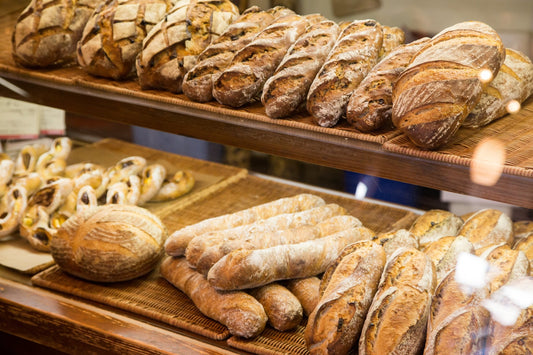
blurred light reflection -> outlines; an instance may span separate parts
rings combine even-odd
[[[486,138],[479,143],[476,147],[473,154],[470,170],[470,177],[473,183],[485,186],[492,186],[497,183],[502,173],[505,160],[505,145],[500,140],[492,138]]]
[[[511,114],[513,114],[519,112],[521,108],[521,103],[516,100],[511,100],[507,103],[506,108],[507,112]]]

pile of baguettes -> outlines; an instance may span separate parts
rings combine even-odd
[[[514,325],[503,326],[492,318],[485,303],[497,296],[499,291],[510,287],[512,282],[519,282],[523,293],[531,289],[530,263],[533,259],[533,221],[514,222],[502,212],[492,209],[480,210],[462,218],[443,210],[430,210],[419,216],[410,228],[375,234],[338,204],[329,204],[314,194],[300,194],[283,198],[233,213],[207,219],[172,232],[165,244],[166,256],[161,267],[162,276],[189,296],[202,313],[226,325],[232,334],[248,338],[256,336],[262,332],[267,322],[280,331],[294,329],[306,316],[305,340],[309,352],[317,354],[344,354],[356,348],[359,354],[419,354],[424,349],[426,354],[443,353],[464,354],[483,353],[525,353],[532,350],[532,306],[523,310]],[[458,282],[455,276],[456,264],[463,252],[486,262],[490,269],[486,280],[479,280],[477,288]],[[499,304],[502,308],[513,303],[508,300]],[[471,293],[465,291],[467,286],[473,287]]]
[[[33,0],[19,17],[13,35],[13,52],[16,63],[32,67],[58,65],[74,60],[90,74],[119,80],[136,75],[143,89],[156,88],[184,94],[194,101],[205,102],[215,99],[224,105],[240,107],[260,97],[268,116],[275,118],[286,117],[305,108],[319,126],[332,127],[344,118],[357,129],[366,132],[394,126],[403,131],[418,147],[436,149],[449,142],[460,126],[479,127],[507,114],[506,106],[512,100],[522,103],[533,91],[533,66],[529,58],[517,51],[505,48],[498,34],[486,24],[474,21],[460,23],[445,29],[432,38],[425,38],[406,44],[402,29],[382,25],[374,20],[357,20],[338,24],[318,14],[301,16],[282,6],[264,10],[252,6],[241,14],[230,0],[185,0],[55,1]]]

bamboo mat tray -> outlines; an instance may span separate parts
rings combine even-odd
[[[141,315],[212,339],[227,339],[228,345],[237,349],[260,354],[307,354],[303,337],[304,323],[294,331],[286,332],[279,332],[269,327],[259,336],[251,340],[245,340],[230,336],[225,327],[201,315],[186,296],[161,277],[157,269],[149,275],[131,281],[113,284],[101,284],[82,280],[62,272],[56,265],[32,277],[32,281],[34,285],[76,296]],[[324,198],[327,203],[336,203],[346,208],[350,214],[360,219],[365,226],[379,232],[409,227],[418,215],[412,211],[398,207],[366,201],[356,200],[345,194],[330,194],[297,185],[285,184],[277,181],[249,175],[237,182],[217,191],[187,207],[170,213],[164,220],[167,224],[173,224],[171,230],[198,222],[204,219],[236,211],[280,198],[303,193],[312,193]]]
[[[159,163],[165,166],[168,173],[173,173],[179,170],[188,170],[195,179],[195,185],[189,193],[176,199],[167,202],[147,203],[142,206],[160,217],[169,228],[173,228],[175,219],[166,219],[166,216],[186,207],[243,178],[248,174],[247,170],[164,152],[113,139],[105,139],[96,143],[73,149],[68,159],[68,164],[83,162],[97,163],[107,167],[111,166],[121,159],[134,155],[145,157],[148,163]],[[31,275],[41,271],[54,263],[50,254],[34,251],[24,239],[16,234],[9,239],[0,242],[0,265]]]

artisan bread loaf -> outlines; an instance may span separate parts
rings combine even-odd
[[[280,118],[288,116],[295,112],[306,99],[309,88],[318,71],[322,66],[326,58],[333,46],[337,38],[341,28],[333,21],[325,20],[308,27],[306,31],[293,45],[288,52],[272,77],[267,80],[264,86],[261,101],[265,107],[265,111],[268,116],[272,118]]]
[[[432,298],[436,284],[436,277],[433,264],[429,257],[419,250],[412,248],[401,248],[396,251],[387,262],[381,278],[379,286],[367,314],[359,340],[359,355],[378,354],[419,354],[423,350],[430,307]]]
[[[518,250],[523,252],[529,261],[530,265],[530,274],[533,273],[533,233],[531,233],[528,237],[524,238],[518,239],[517,240],[513,247],[513,249]]]
[[[462,219],[451,212],[438,209],[434,209],[425,212],[415,220],[410,228],[410,232],[417,237],[421,248],[424,248],[431,243],[443,237],[452,236],[456,236],[463,225]]]
[[[308,277],[287,280],[285,284],[288,290],[292,292],[302,305],[304,314],[307,318],[315,308],[318,303],[320,296],[319,289],[321,282],[320,278],[313,276]]]
[[[489,263],[495,267],[488,271],[488,288],[489,294],[491,294],[499,289],[508,282],[521,277],[529,275],[529,262],[523,251],[511,249],[508,244],[501,244],[492,246],[483,252],[480,257],[486,259]]]
[[[480,75],[484,69],[491,79],[496,76],[505,58],[505,51],[501,40],[496,31],[486,24],[474,21],[460,23],[445,29],[434,37],[415,56],[407,68],[399,77],[393,91],[393,107],[392,116],[394,125],[404,133],[416,146],[426,149],[436,149],[450,142],[468,114],[477,104],[484,89],[489,83],[480,81]]]
[[[513,222],[513,233],[515,237],[517,240],[523,238],[525,238],[532,234],[533,234],[533,221],[525,220],[521,220],[519,221]]]
[[[478,211],[467,219],[464,224],[458,232],[458,235],[461,235],[467,238],[473,245],[476,250],[485,247],[492,245],[496,245],[502,243],[507,243],[510,247],[513,243],[514,238],[513,234],[512,221],[506,214],[498,210],[486,208]]]
[[[180,0],[175,5],[164,17],[161,21],[156,24],[143,40],[142,49],[136,61],[137,74],[142,89],[154,88],[167,90],[176,93],[181,93],[184,74],[196,64],[197,56],[214,40],[223,33],[228,26],[239,14],[238,8],[229,0]]]
[[[19,16],[16,22],[12,37],[12,50],[13,58],[17,64],[30,67],[45,67],[65,64],[74,61],[76,57],[76,45],[82,35],[83,29],[94,10],[105,2],[101,0],[86,0],[72,1],[62,0],[58,1],[32,0]]]
[[[345,246],[360,240],[370,240],[375,233],[364,227],[356,227],[322,238],[300,243],[283,245],[257,250],[236,250],[228,254],[218,261],[209,271],[207,277],[211,285],[220,290],[230,290],[251,288],[256,287],[280,280],[315,276],[325,271],[329,264],[335,260]]]
[[[521,52],[507,48],[504,63],[496,76],[489,86],[485,88],[477,105],[466,118],[462,125],[471,128],[478,128],[487,124],[505,115],[508,111],[507,105],[513,100],[519,103],[523,102],[532,94],[533,88],[533,64],[529,58]]]
[[[356,20],[344,28],[324,64],[311,85],[307,98],[307,110],[313,117],[315,122],[322,127],[333,127],[345,113],[347,104],[351,94],[371,69],[377,62],[379,54],[383,41],[383,35],[382,26],[374,20]]]
[[[382,60],[384,58],[396,48],[401,45],[405,43],[405,33],[402,29],[398,27],[393,27],[384,25],[382,26],[383,36],[383,42],[381,48],[379,52],[379,60]]]
[[[399,46],[394,49],[372,68],[368,74],[362,81],[352,94],[348,103],[346,115],[347,121],[357,129],[363,132],[368,132],[392,126],[392,88],[400,74],[404,71],[412,58],[430,38],[423,38],[408,44]]]
[[[419,243],[417,237],[412,234],[412,233],[405,229],[401,229],[379,234],[371,240],[379,244],[383,247],[385,252],[388,257],[392,256],[398,249],[403,248],[412,248],[419,249]]]
[[[315,309],[309,316],[304,335],[307,348],[311,354],[347,354],[357,343],[366,315],[378,286],[379,280],[385,264],[386,257],[383,248],[377,244],[370,241],[361,241],[348,246],[340,253],[335,263],[328,267],[328,274],[332,275],[325,281],[324,292]]]
[[[163,244],[167,234],[166,228],[162,223],[159,218],[144,208],[128,205],[105,205],[87,209],[73,216],[64,222],[51,242],[51,254],[58,266],[63,270],[78,277],[93,281],[104,282],[114,282],[132,279],[150,272],[158,263],[163,255]]]
[[[432,261],[435,267],[437,282],[438,284],[454,267],[455,269],[458,258],[461,253],[465,253],[474,254],[474,247],[464,236],[447,236],[434,241],[427,245],[423,251]]]
[[[161,275],[169,282],[188,296],[199,310],[206,316],[219,322],[226,326],[231,334],[246,338],[250,338],[259,335],[264,329],[268,319],[263,307],[255,298],[248,294],[240,291],[232,292],[220,292],[211,287],[205,278],[201,274],[190,268],[184,258],[174,257],[168,257],[163,260],[160,269]]]
[[[293,13],[277,19],[264,29],[247,45],[236,53],[231,63],[216,80],[213,87],[213,96],[219,103],[233,107],[240,107],[248,103],[260,94],[266,81],[274,72],[293,43],[303,34],[309,23],[306,18]]]
[[[91,16],[84,29],[82,37],[77,46],[77,55],[78,63],[84,70],[93,75],[119,80],[127,78],[135,73],[135,60],[142,47],[142,42],[146,35],[163,17],[172,7],[177,0],[127,0],[123,1],[108,1]]]
[[[197,62],[185,75],[183,80],[182,89],[184,94],[193,101],[202,102],[207,102],[213,99],[212,93],[214,80],[230,63],[235,53],[251,42],[256,35],[265,27],[269,25],[280,12],[278,7],[265,12],[255,5],[246,10],[232,23],[227,28],[220,37],[214,40],[198,57]]]

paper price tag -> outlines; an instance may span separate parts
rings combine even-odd
[[[54,135],[58,136],[61,135],[65,135],[66,131],[65,120],[65,112],[62,110],[46,107],[40,107],[41,114],[40,123],[40,131],[41,135]]]
[[[38,137],[40,132],[39,126],[40,124],[40,114],[37,105],[0,97],[0,138],[5,139],[33,139]]]

